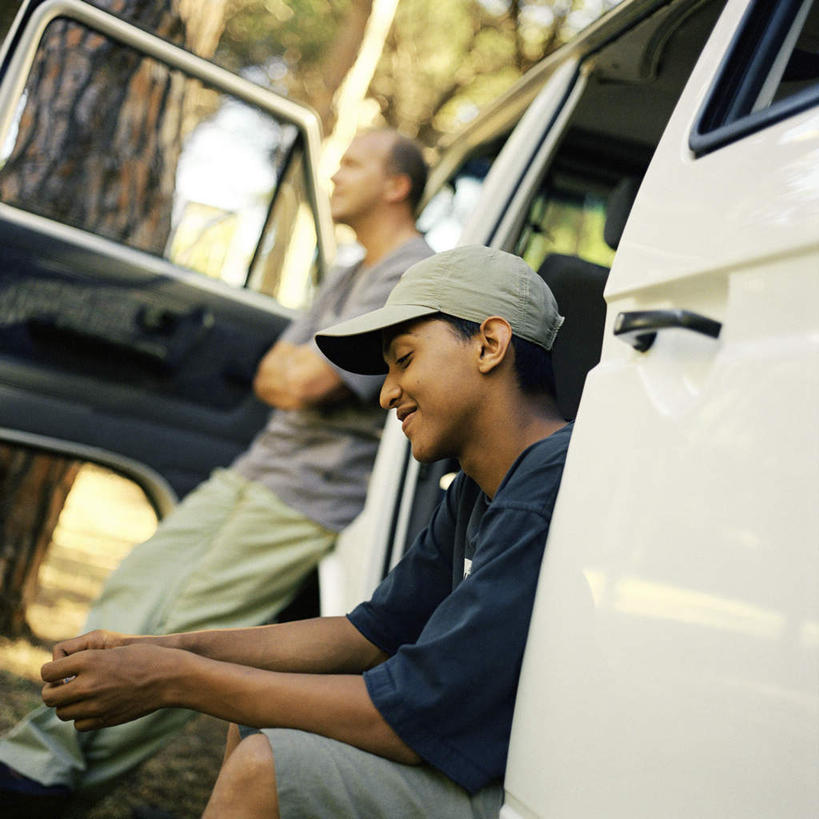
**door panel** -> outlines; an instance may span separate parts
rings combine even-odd
[[[546,552],[519,691],[506,786],[511,795],[508,816],[806,816],[815,811],[819,762],[816,740],[819,662],[816,545],[819,541],[819,425],[819,277],[819,190],[815,170],[819,147],[819,112],[806,108],[695,158],[687,146],[695,119],[750,4],[730,1],[687,86],[645,178],[609,277],[607,326],[601,363],[587,380]],[[652,346],[641,352],[614,335],[617,314],[639,310],[689,310],[721,323],[719,339],[680,328],[660,329]],[[781,4],[756,3],[766,13]]]
[[[309,298],[332,246],[328,205],[315,180],[318,122],[310,113],[84,3],[51,0],[30,12],[3,63],[0,93],[0,438],[20,438],[77,454],[94,447],[98,459],[126,463],[167,482],[180,496],[202,480],[214,466],[229,464],[264,423],[268,410],[252,396],[251,383],[257,361]]]
[[[47,241],[49,232],[0,221],[0,392],[0,426],[101,448],[150,464],[182,494],[215,464],[227,463],[263,423],[267,410],[252,397],[250,386],[254,364],[286,324],[286,317],[270,312],[263,297],[227,298],[149,269],[162,266],[153,260],[125,258],[133,254],[86,248],[81,241]]]

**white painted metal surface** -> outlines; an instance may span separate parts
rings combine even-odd
[[[339,616],[348,613],[361,601],[368,599],[382,578],[391,543],[390,536],[401,477],[407,456],[407,441],[394,412],[389,412],[369,483],[367,497],[364,508],[357,518],[340,534],[335,549],[319,563],[320,612],[322,616]]]
[[[814,817],[819,812],[819,371],[819,111],[814,108],[695,160],[686,146],[691,125],[747,2],[730,2],[676,109],[641,190],[609,279],[607,328],[601,365],[588,378],[547,549],[521,681],[506,780],[507,802],[501,817],[698,817]],[[611,334],[614,318],[619,311],[671,307],[696,311],[724,323],[719,341],[679,330],[663,331],[649,352],[638,353]]]

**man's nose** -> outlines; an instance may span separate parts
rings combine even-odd
[[[392,375],[388,373],[382,386],[380,393],[379,399],[381,407],[386,410],[390,409],[397,405],[401,392],[396,380]]]

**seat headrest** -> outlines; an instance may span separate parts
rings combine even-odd
[[[619,242],[642,180],[638,177],[625,177],[619,181],[610,194],[608,199],[604,232],[604,239],[608,246],[614,250],[618,248]]]
[[[570,255],[550,254],[537,271],[553,292],[565,321],[557,334],[552,351],[552,357],[558,406],[563,416],[570,421],[576,415],[587,372],[599,362],[601,351],[606,310],[603,294],[609,269]]]

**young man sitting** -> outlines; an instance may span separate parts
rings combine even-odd
[[[472,245],[445,252],[413,265],[396,285],[384,307],[319,333],[316,342],[331,362],[358,373],[387,373],[379,398],[383,407],[395,409],[418,461],[457,457],[462,469],[424,531],[401,562],[367,601],[346,617],[323,618],[256,628],[144,637],[95,632],[57,645],[54,661],[43,667],[44,701],[81,731],[124,722],[163,707],[187,707],[231,721],[225,757],[205,817],[394,817],[399,816],[496,817],[503,799],[502,783],[518,679],[539,569],[571,431],[555,405],[549,352],[562,320],[549,288],[519,257]]]

